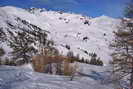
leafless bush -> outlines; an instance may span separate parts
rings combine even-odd
[[[68,76],[73,76],[75,74],[76,70],[78,67],[76,64],[72,63],[71,62],[70,58],[63,56],[50,56],[36,55],[38,56],[34,56],[32,59],[32,62],[34,70],[37,72],[43,72],[52,74],[56,74]],[[54,63],[54,67],[53,65]]]

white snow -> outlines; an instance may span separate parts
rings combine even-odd
[[[54,75],[50,75],[42,73],[38,73],[34,72],[28,67],[22,66],[24,67],[18,67],[4,66],[0,66],[0,89],[114,89],[114,85],[110,83],[106,80],[107,81],[103,80],[107,77],[109,77],[106,72],[106,68],[104,67],[100,67],[89,65],[81,64],[82,68],[83,68],[81,74],[83,75],[79,76],[75,76],[73,81],[70,81],[70,77]]]

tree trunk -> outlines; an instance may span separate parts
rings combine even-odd
[[[130,79],[130,83],[131,89],[133,89],[133,58],[132,61],[132,66]]]

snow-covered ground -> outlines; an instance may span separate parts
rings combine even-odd
[[[79,76],[75,76],[73,81],[70,81],[70,77],[61,76],[55,75],[50,75],[42,73],[37,73],[32,71],[31,67],[28,65],[20,67],[2,66],[0,66],[0,89],[114,89],[114,85],[109,82],[109,75],[107,71],[107,67],[105,68],[106,67],[91,66],[93,65],[80,64],[82,68],[81,75]]]
[[[86,16],[79,15],[72,13],[64,13],[52,11],[40,11],[40,9],[38,9],[32,10],[32,13],[29,12],[23,9],[9,6],[5,6],[7,7],[0,7],[0,27],[6,28],[10,29],[7,24],[7,22],[9,22],[17,27],[18,25],[23,27],[24,26],[20,23],[16,21],[16,17],[18,17],[45,30],[49,31],[48,37],[49,39],[54,41],[55,42],[55,46],[58,50],[59,48],[60,53],[66,55],[66,54],[69,50],[65,47],[67,46],[65,45],[70,46],[70,50],[74,52],[75,55],[79,54],[81,58],[82,57],[84,57],[86,59],[90,59],[89,53],[93,53],[95,52],[101,59],[106,64],[108,64],[109,60],[111,60],[111,58],[110,54],[112,53],[112,49],[109,49],[109,45],[114,38],[113,35],[113,31],[117,30],[117,26],[119,25],[120,21],[119,19],[115,19],[110,17],[104,16],[99,17],[95,18],[86,17]],[[5,49],[7,53],[8,54],[11,49],[6,46],[6,44],[0,44],[0,47],[7,48]],[[14,31],[20,30],[18,29],[14,29]],[[85,24],[86,20],[88,23]],[[5,32],[7,31],[5,30],[4,30]]]

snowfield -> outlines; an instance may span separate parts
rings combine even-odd
[[[114,85],[109,82],[109,77],[110,77],[108,72],[107,71],[107,67],[105,68],[106,67],[91,66],[93,65],[80,64],[82,68],[82,71],[80,76],[75,76],[73,81],[70,81],[70,77],[54,75],[52,75],[41,73],[37,73],[33,71],[32,71],[31,67],[26,65],[21,67],[1,66],[0,67],[0,89],[114,89]]]
[[[113,50],[109,48],[110,42],[114,39],[113,34],[114,36],[113,31],[116,31],[118,26],[120,22],[120,20],[105,16],[98,17],[96,18],[92,18],[72,13],[68,13],[51,11],[45,11],[47,10],[41,11],[41,9],[34,9],[29,12],[29,11],[23,9],[10,6],[5,6],[7,7],[0,7],[0,27],[11,29],[7,24],[7,22],[8,22],[17,27],[20,26],[24,27],[25,26],[21,23],[16,21],[16,17],[18,17],[24,20],[41,28],[50,32],[48,35],[48,39],[53,40],[55,44],[55,47],[59,50],[61,54],[66,55],[69,50],[65,47],[68,46],[70,46],[70,51],[73,51],[75,55],[79,54],[81,59],[83,57],[86,59],[90,59],[89,53],[93,53],[95,52],[101,59],[104,63],[104,64],[108,64],[109,60],[113,59],[110,56]],[[0,43],[0,47],[3,47],[6,51],[7,57],[11,56],[10,55],[11,50],[7,45],[6,43],[2,43],[1,45]],[[19,29],[15,29],[11,31],[19,31]],[[4,30],[5,32],[6,34],[6,30]]]

